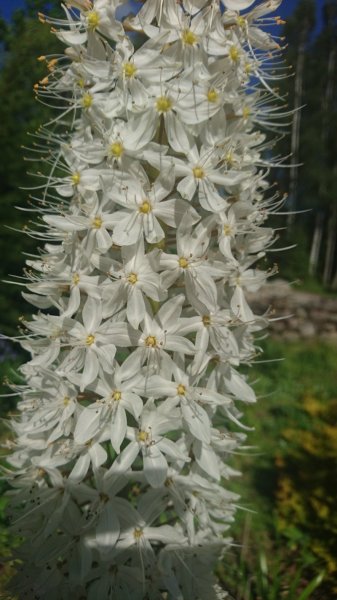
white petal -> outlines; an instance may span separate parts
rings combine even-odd
[[[81,413],[77,421],[74,433],[75,442],[80,444],[85,443],[90,439],[94,437],[100,428],[100,423],[101,411],[96,405],[95,407],[85,408]]]
[[[125,411],[123,407],[119,403],[112,419],[110,426],[110,437],[111,443],[115,451],[119,454],[120,452],[120,447],[125,437],[127,427],[127,423]]]
[[[157,447],[154,445],[146,448],[143,452],[144,474],[149,484],[154,488],[162,486],[164,484],[167,474],[168,467],[166,459]]]
[[[108,502],[100,514],[98,524],[97,524],[95,533],[96,541],[99,552],[106,553],[110,551],[115,545],[118,539],[120,532],[120,526],[118,518],[116,514],[116,510],[112,503]]]
[[[230,10],[238,11],[243,10],[254,4],[255,0],[221,0],[225,7]]]

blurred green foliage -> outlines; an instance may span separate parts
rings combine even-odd
[[[37,17],[37,10],[43,10],[48,5],[48,10],[56,11],[59,4],[56,0],[49,2],[41,0],[27,0],[25,11],[16,11],[10,24],[0,20],[0,27],[3,42],[1,47],[3,59],[0,74],[0,96],[3,100],[1,108],[0,133],[0,150],[2,159],[0,163],[0,221],[1,225],[0,246],[0,280],[9,279],[8,275],[21,276],[24,263],[23,253],[36,253],[37,242],[21,232],[31,216],[29,213],[17,210],[16,206],[29,208],[30,190],[22,189],[32,187],[36,183],[33,177],[27,174],[27,170],[37,171],[36,164],[24,162],[25,151],[22,146],[31,147],[34,140],[27,132],[34,133],[40,124],[47,120],[51,111],[35,99],[33,85],[45,76],[46,66],[36,59],[42,54],[60,52],[60,46],[56,38],[51,35],[49,27],[40,23]],[[15,333],[15,325],[20,314],[29,308],[20,298],[21,285],[7,284],[0,298],[0,331],[11,334]]]
[[[316,600],[333,600],[336,596],[337,523],[335,514],[337,454],[337,370],[337,347],[313,342],[286,344],[268,340],[262,360],[273,361],[254,365],[248,372],[251,381],[256,380],[256,390],[259,396],[258,403],[244,409],[246,423],[254,428],[254,432],[248,434],[249,445],[254,447],[243,456],[235,457],[234,465],[244,473],[233,487],[241,496],[241,510],[234,528],[236,545],[220,567],[220,572],[236,600],[272,600],[282,598],[298,600],[308,587],[312,586],[309,598]]]

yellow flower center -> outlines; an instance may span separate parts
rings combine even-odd
[[[229,51],[229,55],[231,59],[235,62],[238,61],[240,53],[237,47],[233,46],[232,45]]]
[[[205,177],[205,173],[203,168],[199,166],[197,166],[193,168],[193,173],[194,177],[198,179],[202,179]]]
[[[88,92],[84,94],[82,98],[82,106],[87,109],[90,108],[93,102],[93,96]]]
[[[98,27],[100,20],[100,18],[98,12],[93,10],[94,11],[90,11],[87,15],[87,20],[88,26],[90,29],[94,29]]]
[[[138,441],[142,442],[146,442],[148,440],[149,436],[149,434],[145,431],[142,430],[138,432]]]
[[[122,396],[122,393],[120,391],[116,390],[112,393],[112,396],[113,400],[118,401],[120,401]]]
[[[102,217],[97,216],[93,219],[92,223],[92,227],[95,229],[97,229],[101,228],[103,222],[101,218]]]
[[[179,384],[177,387],[177,391],[178,395],[185,395],[186,389],[186,388],[183,384]]]
[[[138,540],[142,538],[144,534],[143,535],[143,530],[140,528],[135,528],[133,532],[133,533],[135,540]]]
[[[210,88],[208,91],[207,95],[207,99],[210,103],[214,103],[218,101],[219,97],[219,95],[217,91],[213,88]]]
[[[121,142],[113,142],[110,146],[110,151],[111,155],[117,158],[119,158],[123,155],[124,151],[124,148]]]
[[[76,285],[79,283],[80,279],[80,277],[78,273],[74,273],[72,279],[73,284]]]
[[[67,406],[69,404],[70,400],[71,399],[67,396],[65,396],[63,400],[64,407],[65,406]]]
[[[147,336],[147,338],[145,340],[145,344],[147,347],[151,347],[153,348],[157,346],[157,340],[155,336],[149,335],[151,336]]]
[[[136,66],[132,63],[131,62],[127,62],[123,64],[123,72],[125,76],[125,77],[130,78],[134,76],[137,70]]]
[[[241,27],[244,28],[246,23],[246,21],[245,17],[241,16],[238,16],[237,20],[237,24]]]
[[[161,96],[156,99],[156,108],[158,112],[163,113],[168,112],[172,107],[172,100],[169,98],[165,96]]]
[[[188,29],[185,29],[182,34],[182,40],[184,44],[192,46],[197,43],[198,39],[194,32]]]
[[[79,172],[75,172],[71,177],[72,184],[74,185],[78,185],[80,182],[80,174]]]
[[[243,120],[244,119],[250,118],[249,117],[251,113],[250,108],[248,107],[244,107],[242,112],[243,116]]]
[[[180,267],[184,269],[188,267],[188,260],[184,257],[180,257],[178,261]]]
[[[144,200],[142,204],[139,207],[139,212],[144,213],[142,214],[147,214],[151,212],[152,208],[151,204],[148,200]]]
[[[127,281],[131,284],[136,284],[138,280],[138,277],[136,273],[130,273],[127,278]]]
[[[233,155],[231,151],[230,151],[225,155],[225,159],[226,163],[230,166],[233,165],[234,161],[234,159]]]
[[[230,236],[232,233],[232,229],[230,225],[226,224],[223,227],[223,232],[225,236]]]
[[[205,315],[202,317],[202,321],[204,325],[205,326],[209,326],[211,323],[211,319],[209,315]]]
[[[91,346],[95,341],[95,336],[93,334],[89,334],[86,339],[86,344],[87,346]]]

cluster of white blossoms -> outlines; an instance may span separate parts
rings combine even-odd
[[[23,320],[20,344],[32,357],[21,369],[26,384],[12,387],[19,394],[18,415],[9,422],[15,439],[4,470],[12,488],[9,493],[12,530],[23,542],[14,552],[19,562],[10,589],[21,600],[208,600],[225,597],[213,574],[214,564],[231,541],[226,535],[239,499],[223,482],[237,473],[225,461],[245,440],[239,404],[255,402],[255,394],[238,367],[251,362],[257,354],[253,335],[267,326],[267,316],[255,316],[246,299],[246,291],[257,291],[271,273],[254,266],[274,241],[274,230],[264,225],[269,213],[276,211],[282,202],[267,180],[270,162],[268,130],[276,133],[281,125],[272,80],[283,77],[279,44],[260,26],[275,23],[275,17],[266,16],[280,5],[281,0],[265,0],[253,7],[253,0],[145,0],[137,14],[120,21],[117,13],[124,0],[74,0],[63,6],[64,19],[39,16],[67,46],[64,55],[43,57],[50,73],[35,87],[40,100],[57,108],[56,117],[39,130],[35,151],[49,167],[49,174],[40,173],[42,194],[37,198],[38,226],[27,229],[28,234],[45,242],[38,255],[27,259],[25,298],[39,310],[32,320]],[[136,50],[130,30],[146,39]]]

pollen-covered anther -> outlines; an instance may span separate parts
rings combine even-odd
[[[112,394],[112,396],[113,400],[118,402],[119,401],[121,400],[122,395],[121,391],[117,390],[114,390]]]
[[[234,158],[233,153],[229,151],[225,156],[224,159],[228,166],[232,166],[234,163]]]
[[[178,395],[183,396],[184,396],[186,392],[186,388],[185,385],[181,384],[180,383],[177,387],[177,391]]]
[[[140,528],[135,528],[133,532],[134,539],[137,540],[141,539],[142,538],[144,534],[142,529]]]
[[[139,207],[139,212],[144,213],[142,214],[147,214],[151,212],[152,208],[151,204],[148,200],[144,200],[140,206]]]
[[[85,342],[87,346],[91,346],[95,341],[95,336],[93,334],[89,334],[86,338],[86,341]]]
[[[143,442],[147,442],[149,438],[149,433],[143,430],[140,430],[137,435],[138,441]]]
[[[214,103],[218,101],[219,97],[219,95],[217,91],[213,88],[210,88],[207,93],[207,99],[210,103]]]
[[[202,321],[204,325],[205,326],[209,326],[211,323],[211,317],[209,315],[205,315],[202,317]]]
[[[137,274],[132,272],[128,275],[127,280],[129,283],[133,285],[137,283],[138,279],[138,278]]]
[[[100,21],[100,17],[97,11],[93,10],[86,14],[87,18],[88,27],[91,29],[96,29],[99,25]]]
[[[80,182],[80,173],[78,172],[76,172],[72,174],[71,179],[73,185],[78,185]]]
[[[55,68],[56,64],[58,63],[58,59],[56,58],[54,58],[47,62],[47,67],[50,72],[52,72]]]
[[[165,96],[161,96],[156,99],[156,108],[159,113],[164,113],[170,111],[172,107],[172,101],[169,97]]]
[[[102,221],[101,217],[97,216],[93,219],[92,223],[92,227],[95,229],[100,229],[102,225],[103,221]]]
[[[70,403],[70,398],[67,396],[66,395],[63,399],[63,403],[65,407],[66,406]]]
[[[250,108],[248,107],[244,107],[242,111],[243,120],[244,119],[248,119],[251,113]]]
[[[145,345],[148,347],[153,348],[157,346],[157,340],[155,336],[149,335],[145,340]]]
[[[197,166],[193,168],[193,174],[196,179],[203,179],[205,176],[205,172],[203,168],[199,166]]]
[[[48,76],[45,77],[38,82],[43,86],[44,86],[48,85],[49,81],[49,79]]]
[[[182,40],[185,45],[189,45],[191,46],[195,45],[198,41],[198,37],[197,36],[194,32],[189,29],[185,29],[182,34]]]
[[[84,94],[81,101],[83,107],[86,108],[86,109],[91,107],[93,102],[93,96],[88,92]]]
[[[235,46],[231,46],[230,50],[229,51],[229,55],[232,61],[237,62],[239,59],[240,53],[239,49]]]
[[[237,19],[237,23],[240,27],[244,28],[246,25],[246,21],[245,17],[244,17],[240,15]]]
[[[80,282],[80,277],[78,273],[74,273],[72,279],[73,284],[76,285]]]
[[[184,257],[180,257],[178,261],[180,267],[184,269],[188,267],[188,260]]]
[[[137,71],[137,68],[134,63],[131,62],[127,62],[123,64],[123,72],[126,78],[130,78],[134,76]]]
[[[110,146],[110,155],[116,158],[120,158],[123,154],[124,152],[124,148],[121,142],[113,142]]]
[[[231,236],[233,232],[233,231],[230,225],[226,224],[223,227],[223,232],[225,236]]]

